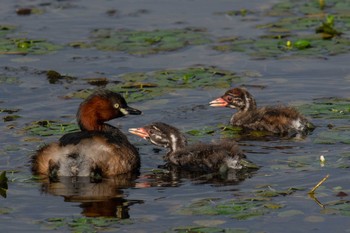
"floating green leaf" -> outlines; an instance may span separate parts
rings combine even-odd
[[[250,55],[258,59],[273,58],[296,57],[303,56],[313,57],[328,56],[350,52],[350,39],[347,37],[338,37],[341,33],[334,28],[340,28],[344,31],[350,31],[350,17],[347,15],[350,10],[350,4],[345,3],[338,5],[339,1],[333,0],[328,0],[323,12],[320,8],[320,4],[315,1],[306,2],[301,0],[292,1],[286,0],[276,4],[266,12],[267,15],[274,16],[278,16],[278,19],[274,22],[257,26],[258,28],[266,30],[267,34],[258,38],[245,38],[234,36],[218,40],[213,48],[216,50],[226,52],[242,52]],[[315,29],[320,34],[315,35]],[[328,14],[325,21],[324,19],[327,12]]]
[[[3,117],[4,122],[14,121],[19,118],[21,117],[18,115],[8,115]]]
[[[341,35],[342,33],[334,28],[334,16],[332,15],[328,15],[326,19],[326,21],[322,22],[322,25],[316,28],[316,33],[322,33],[326,35],[323,35],[323,38],[329,39],[330,38]]]
[[[195,129],[187,131],[187,134],[191,134],[189,135],[200,137],[205,136],[209,134],[209,135],[214,133],[216,131],[213,128],[209,127],[205,127],[203,128],[199,130],[200,129]]]
[[[206,199],[201,200],[193,203],[184,209],[180,210],[180,214],[193,215],[227,215],[238,220],[244,220],[253,218],[261,216],[268,213],[274,209],[278,209],[283,207],[283,205],[278,204],[270,202],[269,199],[245,198],[246,199],[234,200]]]
[[[78,131],[79,129],[78,125],[75,123],[65,123],[47,120],[42,120],[44,121],[39,121],[33,122],[28,126],[24,129],[35,135],[43,136],[60,135],[66,133]]]
[[[20,83],[19,78],[15,77],[7,76],[0,75],[0,84],[18,84]]]
[[[208,43],[210,41],[205,33],[205,30],[196,28],[187,28],[183,29],[169,29],[149,31],[141,31],[123,30],[115,31],[107,29],[97,29],[93,31],[92,36],[93,41],[90,46],[96,47],[97,49],[105,51],[121,51],[136,55],[145,55],[177,50],[192,45],[198,45]],[[74,47],[86,47],[87,43],[79,43],[81,44],[74,43]]]
[[[350,119],[350,99],[342,98],[323,98],[321,99],[317,99],[312,103],[299,106],[298,109],[304,113],[306,115],[310,116],[314,118],[329,119]]]
[[[152,72],[144,73],[139,72],[135,73],[129,73],[119,76],[120,82],[107,84],[107,88],[113,91],[118,92],[124,95],[128,102],[135,102],[154,98],[174,91],[180,88],[192,89],[197,88],[229,88],[234,83],[240,82],[241,78],[232,72],[212,67],[196,66],[183,69],[161,70]],[[67,97],[73,97],[86,98],[92,91],[90,90],[85,90],[69,94]]]
[[[250,231],[245,229],[239,228],[226,228],[212,227],[194,226],[185,226],[183,227],[177,227],[172,229],[173,232],[184,233],[190,233],[188,232],[195,233],[247,233]]]
[[[295,192],[301,189],[295,188],[291,188],[284,190],[278,190],[268,187],[270,188],[255,191],[255,192],[257,196],[266,197],[271,197],[284,196],[293,194]]]
[[[0,108],[0,113],[6,113],[11,114],[19,111],[21,109],[14,109],[4,108]]]
[[[8,25],[0,25],[0,37],[2,37],[8,34],[9,33],[11,33],[15,28],[14,26]]]
[[[103,228],[107,230],[111,227],[115,228],[116,226],[115,224],[120,222],[127,223],[127,220],[120,220],[116,218],[108,218],[104,217],[90,218],[86,217],[74,218],[69,217],[71,218],[51,218],[47,219],[42,223],[46,226],[45,227],[50,229],[57,230],[62,228],[64,229],[67,225],[71,230],[73,232],[88,232],[86,233],[92,232],[90,233],[97,232],[99,228],[100,229]]]
[[[34,40],[23,38],[11,38],[13,39],[5,38],[0,38],[0,54],[23,54],[21,55],[30,54],[34,54],[39,55],[54,52],[61,48],[60,46],[51,43],[46,41],[47,40]]]
[[[311,45],[310,41],[306,40],[298,40],[294,43],[294,47],[296,47],[298,49],[305,49],[311,47]]]
[[[227,52],[243,52],[257,58],[280,58],[285,57],[308,56],[316,57],[334,55],[345,53],[350,51],[350,40],[346,38],[335,38],[331,40],[324,40],[318,36],[295,36],[281,37],[265,36],[258,39],[250,39],[240,38],[229,42],[217,43],[213,48],[220,51]],[[287,41],[296,41],[296,44],[290,46],[286,46]]]
[[[335,127],[326,131],[323,131],[317,134],[315,140],[314,138],[314,143],[321,144],[334,144],[339,143],[350,144],[350,127],[348,126],[345,126],[341,127]]]
[[[332,213],[332,214],[336,214],[344,216],[350,216],[350,201],[346,200],[336,200],[338,201],[334,201],[327,203],[324,204],[328,210],[329,209],[334,210]]]

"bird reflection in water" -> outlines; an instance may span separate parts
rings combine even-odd
[[[129,207],[134,204],[142,204],[143,200],[131,200],[127,199],[123,189],[131,188],[136,186],[135,180],[138,176],[134,174],[123,174],[108,179],[92,180],[88,177],[61,177],[55,182],[44,180],[42,186],[42,192],[57,196],[62,196],[66,202],[82,203],[79,205],[82,209],[82,215],[89,217],[115,217],[121,219],[125,219],[129,218]]]
[[[130,218],[129,209],[133,204],[143,204],[144,200],[136,200],[128,199],[124,190],[130,188],[144,189],[145,188],[174,187],[180,187],[182,184],[190,182],[194,185],[209,184],[215,186],[236,185],[253,176],[256,170],[246,170],[234,171],[225,174],[219,173],[195,172],[179,169],[178,167],[165,164],[156,169],[145,171],[139,176],[138,174],[125,174],[105,179],[93,180],[88,177],[60,177],[59,180],[54,181],[47,179],[42,181],[42,192],[57,196],[62,196],[66,202],[80,203],[79,207],[82,208],[81,214],[87,217],[115,217],[119,219],[125,219]]]

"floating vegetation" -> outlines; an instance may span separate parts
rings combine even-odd
[[[224,12],[219,12],[214,14],[219,15],[237,16],[240,16],[245,17],[245,16],[254,14],[255,12],[252,11],[248,9],[244,8],[243,8],[239,10],[231,10]]]
[[[303,114],[313,117],[311,118],[332,119],[350,119],[350,99],[344,98],[337,98],[331,97],[333,98],[327,98],[315,99],[313,103],[299,106],[298,108]]]
[[[74,80],[76,80],[76,78],[74,77],[63,75],[62,75],[56,71],[52,70],[50,70],[46,72],[46,74],[47,78],[50,84],[61,84],[63,79],[65,81],[68,83],[70,83]]]
[[[249,233],[250,231],[246,229],[240,228],[225,228],[215,227],[197,226],[185,226],[181,227],[177,227],[172,229],[172,232],[185,233],[193,232],[194,233]]]
[[[4,116],[3,119],[4,122],[14,121],[19,118],[21,117],[18,115],[6,115],[8,116]]]
[[[128,102],[134,102],[151,99],[174,91],[180,88],[192,89],[201,88],[229,88],[234,83],[240,82],[242,79],[233,72],[219,69],[215,67],[207,67],[199,66],[197,67],[192,67],[183,69],[163,70],[145,73],[129,73],[119,76],[120,82],[107,85],[107,88],[116,92],[122,93]],[[78,92],[72,93],[66,97],[82,98],[86,98],[92,91],[83,90]]]
[[[47,40],[35,40],[24,38],[0,38],[0,54],[5,54],[12,55],[10,54],[18,55],[22,55],[31,54],[40,55],[50,53],[56,51],[61,47],[59,46],[51,43],[46,41]]]
[[[108,79],[109,78],[102,77],[99,77],[95,78],[85,78],[84,80],[88,83],[93,86],[104,87],[110,82]]]
[[[0,108],[0,113],[6,113],[10,114],[15,113],[19,111],[20,111],[20,109],[16,109],[4,108]]]
[[[325,131],[323,131],[317,134],[315,140],[314,138],[314,143],[321,144],[338,144],[336,143],[350,144],[350,127],[348,126],[342,126],[338,127],[334,127]]]
[[[109,229],[110,231],[112,226],[114,230],[117,227],[116,224],[122,222],[124,225],[131,222],[128,220],[120,220],[116,218],[96,217],[97,218],[81,217],[67,218],[51,218],[47,219],[41,223],[48,229],[53,230],[62,230],[68,228],[73,232],[87,232],[85,233],[94,232],[99,232],[103,230],[107,231]]]
[[[19,84],[20,82],[19,78],[5,75],[1,75],[0,73],[0,84]]]
[[[322,22],[322,25],[317,28],[316,29],[316,33],[321,33],[323,34],[323,38],[327,39],[331,38],[335,36],[339,36],[343,33],[334,28],[334,16],[332,15],[328,15],[326,19],[326,21]]]
[[[115,31],[108,29],[97,29],[92,32],[92,38],[93,42],[91,44],[82,42],[74,42],[70,44],[71,46],[84,48],[89,47],[95,47],[99,50],[108,51],[120,51],[135,55],[146,55],[177,50],[192,45],[197,45],[209,43],[210,41],[205,33],[205,29],[195,28],[187,28],[183,29],[171,29],[148,31],[141,31],[123,30]]]
[[[39,121],[33,122],[28,126],[24,128],[24,129],[32,134],[40,136],[48,136],[65,134],[66,133],[78,131],[79,129],[78,125],[75,123],[65,123],[47,120],[42,120],[44,121]]]
[[[227,201],[218,199],[212,199],[208,198],[195,202],[181,210],[180,209],[180,214],[189,215],[227,215],[235,219],[240,220],[246,220],[259,217],[269,213],[270,212],[277,209],[283,208],[282,204],[271,202],[269,198],[245,198],[238,200],[231,200]]]
[[[15,28],[14,26],[8,25],[0,25],[0,37],[2,37],[13,31]]]
[[[317,57],[335,55],[348,52],[350,51],[350,40],[346,38],[335,38],[332,40],[324,40],[319,36],[315,35],[305,36],[295,36],[281,37],[272,35],[270,36],[263,36],[258,39],[252,39],[236,38],[231,41],[222,39],[226,42],[216,44],[213,49],[225,52],[229,51],[234,52],[244,52],[256,58],[278,58],[294,56],[310,56]]]
[[[274,201],[271,199],[280,196],[285,196],[290,195],[299,190],[305,190],[301,188],[292,187],[285,190],[277,190],[272,188],[271,186],[266,185],[252,192],[255,195],[252,197],[244,197],[237,199],[233,199],[227,200],[216,198],[208,198],[199,200],[194,202],[188,206],[184,208],[179,211],[180,214],[189,215],[224,215],[239,220],[246,220],[254,218],[260,217],[274,211],[284,208],[285,205]]]
[[[277,58],[301,56],[315,57],[335,55],[348,52],[350,51],[350,39],[347,37],[338,37],[343,33],[335,28],[340,28],[344,31],[350,31],[350,18],[347,13],[350,9],[350,4],[333,0],[327,1],[327,4],[322,6],[316,1],[304,2],[306,1],[284,1],[276,4],[265,13],[270,16],[280,17],[276,22],[260,25],[257,27],[266,30],[267,34],[258,38],[245,38],[234,36],[219,39],[213,48],[216,50],[226,52],[244,52],[256,58]]]
[[[44,10],[37,8],[31,8],[27,7],[29,8],[20,8],[16,10],[17,15],[22,16],[26,16],[34,14],[43,14],[44,12]]]
[[[56,51],[61,47],[51,43],[44,40],[39,39],[17,38],[11,38],[7,35],[15,30],[15,26],[0,25],[0,54],[6,54],[10,55],[12,54],[16,55],[17,54],[19,55],[34,54],[38,55],[45,54]]]
[[[350,201],[348,200],[336,200],[338,201],[334,201],[323,204],[324,207],[325,205],[325,208],[323,212],[327,214],[328,213],[334,215],[334,214],[344,216],[350,216]]]

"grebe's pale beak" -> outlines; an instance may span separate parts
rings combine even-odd
[[[149,133],[143,128],[130,128],[128,131],[131,133],[141,137],[144,139],[150,138],[149,137]]]
[[[228,104],[227,100],[226,102],[221,96],[220,98],[218,98],[210,102],[209,105],[212,107],[226,107]]]

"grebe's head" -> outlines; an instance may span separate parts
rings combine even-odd
[[[245,111],[256,108],[256,104],[254,98],[246,89],[242,88],[234,88],[225,92],[225,94],[219,98],[216,99],[210,102],[210,106],[215,107],[224,107],[235,108],[241,111]]]
[[[149,141],[153,144],[159,146],[167,148],[169,148],[173,151],[174,151],[187,145],[187,140],[185,136],[176,128],[167,124],[160,122],[155,122],[153,123],[140,128],[130,128],[129,131],[131,133],[141,137]]]
[[[105,122],[115,118],[122,117],[129,114],[134,115],[140,115],[142,112],[134,108],[128,106],[125,99],[119,94],[105,89],[99,89],[93,93],[85,100],[80,104],[77,114],[77,117],[79,125],[82,130],[102,130],[104,121]]]

